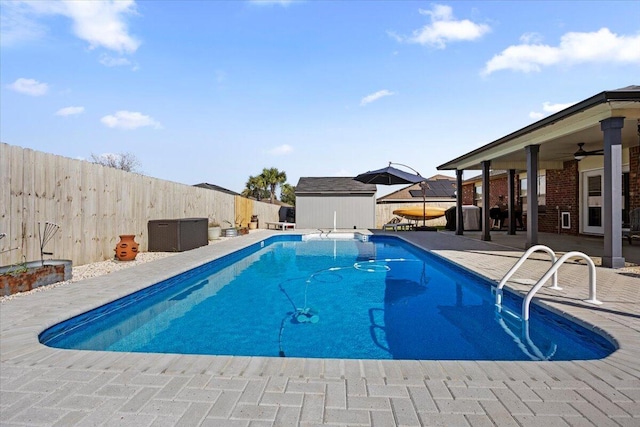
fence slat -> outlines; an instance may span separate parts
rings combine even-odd
[[[46,249],[60,259],[71,259],[75,266],[111,258],[120,234],[135,234],[141,250],[147,250],[147,222],[153,219],[172,219],[194,217],[206,217],[220,222],[227,221],[234,223],[236,216],[236,202],[231,194],[177,183],[127,172],[87,162],[0,143],[0,231],[8,234],[0,243],[0,250],[21,246],[19,250],[0,253],[0,265],[7,265],[22,261],[22,255],[29,261],[40,258],[37,223],[54,222],[61,228]],[[250,219],[250,214],[258,214],[262,223],[278,220],[279,206],[238,198],[238,210],[246,217],[243,224]]]

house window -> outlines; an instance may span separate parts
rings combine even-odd
[[[588,207],[587,212],[587,221],[589,226],[600,227],[602,226],[602,175],[596,175],[594,176],[589,176],[587,180]]]
[[[475,183],[474,188],[474,204],[479,207],[482,207],[482,186]]]
[[[544,212],[546,209],[546,177],[545,170],[538,170],[538,200],[539,212]],[[520,192],[519,197],[523,212],[527,211],[527,178],[520,179]]]

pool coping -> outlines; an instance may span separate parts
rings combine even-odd
[[[316,359],[121,353],[53,349],[39,344],[37,335],[52,325],[274,235],[314,232],[318,230],[261,231],[127,269],[4,302],[0,307],[0,423],[71,424],[97,420],[101,422],[130,421],[132,425],[171,424],[190,421],[200,424],[248,425],[253,422],[275,425],[288,424],[371,425],[389,420],[389,425],[452,424],[471,425],[487,423],[525,425],[538,417],[545,417],[545,422],[565,425],[584,420],[606,420],[612,424],[640,424],[640,313],[640,280],[598,267],[598,298],[606,303],[595,310],[580,301],[586,294],[586,266],[574,264],[563,267],[560,281],[565,290],[560,292],[543,288],[535,301],[614,339],[620,349],[601,360],[558,362],[414,361]],[[497,282],[523,251],[443,233],[390,233]],[[545,261],[531,260],[524,272],[533,275],[549,268]],[[513,292],[522,293],[529,287],[510,281],[508,286]],[[105,407],[112,407],[108,415],[98,416]]]

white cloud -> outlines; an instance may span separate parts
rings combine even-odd
[[[293,151],[293,147],[287,144],[284,144],[273,148],[268,151],[269,154],[277,156],[283,155],[287,155]]]
[[[104,54],[100,56],[99,62],[103,65],[109,67],[126,66],[131,65],[131,61],[129,59],[122,57],[114,57]]]
[[[72,106],[68,107],[62,108],[55,113],[55,115],[60,116],[65,116],[63,117],[74,115],[82,114],[85,110],[84,107],[81,107]]]
[[[25,1],[19,0],[12,2],[3,2],[2,37],[9,37],[10,42],[15,44],[19,41],[40,37],[45,33],[41,24],[36,21],[38,17],[50,15],[60,15],[71,19],[73,33],[79,38],[88,42],[90,49],[101,47],[121,53],[134,53],[141,43],[129,34],[126,20],[127,16],[136,15],[136,6],[134,0],[103,0],[81,1],[66,0],[46,1]],[[5,29],[5,20],[8,25]]]
[[[541,34],[537,33],[525,33],[520,37],[520,41],[524,44],[538,44],[542,42],[543,38]]]
[[[448,43],[462,41],[472,41],[481,37],[492,30],[488,25],[475,23],[469,20],[455,20],[451,6],[435,4],[431,10],[420,9],[419,13],[430,17],[431,23],[413,32],[412,36],[406,37],[399,36],[393,33],[389,33],[395,40],[430,46],[441,49],[445,48]]]
[[[130,130],[142,127],[153,127],[157,129],[162,128],[161,124],[150,117],[139,112],[132,112],[124,110],[121,110],[112,115],[108,115],[101,118],[102,123],[111,128],[116,128]]]
[[[346,169],[342,169],[335,171],[333,174],[334,177],[349,177],[354,176],[352,172]]]
[[[374,93],[366,96],[361,100],[360,105],[363,106],[373,102],[383,97],[395,95],[395,93],[388,90],[381,90],[379,91]]]
[[[586,33],[570,32],[562,36],[558,46],[544,45],[540,43],[531,43],[529,37],[522,37],[523,43],[518,45],[509,46],[486,63],[483,74],[487,75],[500,70],[509,69],[526,73],[540,71],[542,67],[560,64],[574,64],[594,62],[612,64],[640,64],[640,34],[632,36],[622,36],[612,33],[608,28],[603,28],[595,32]]]
[[[556,113],[569,107],[575,104],[575,102],[567,103],[556,103],[544,102],[542,106],[542,112],[536,112],[534,111],[529,113],[529,117],[535,120],[538,120],[548,115]]]
[[[558,112],[567,108],[575,104],[575,102],[567,103],[557,103],[553,104],[549,102],[544,102],[543,105],[543,111],[546,113],[550,113],[550,114]]]
[[[106,1],[66,1],[68,15],[74,22],[74,33],[80,38],[89,42],[91,49],[100,46],[113,51],[131,53],[135,52],[141,43],[130,35],[124,17],[136,13],[134,0],[108,0]]]
[[[3,12],[0,16],[0,45],[5,46],[14,46],[26,41],[42,38],[46,33],[46,28],[30,17],[28,11],[30,7],[19,2],[3,2],[1,7]]]
[[[17,92],[25,94],[32,96],[41,96],[46,94],[48,90],[48,84],[39,82],[36,80],[23,78],[19,78],[13,83],[7,86]]]

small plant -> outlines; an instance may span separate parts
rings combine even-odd
[[[220,223],[215,220],[216,219],[211,219],[208,224],[208,227],[220,227]]]
[[[28,271],[27,263],[25,255],[23,256],[23,262],[14,264],[5,272],[2,274],[13,276],[17,276],[23,273],[29,272]]]

